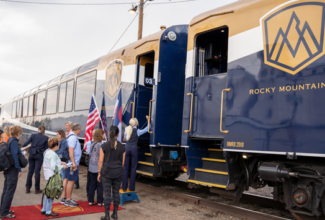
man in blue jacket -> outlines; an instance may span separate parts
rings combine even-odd
[[[39,194],[43,192],[40,188],[40,173],[43,162],[43,154],[48,147],[48,138],[45,134],[45,127],[43,126],[39,126],[38,131],[38,133],[31,135],[31,136],[23,146],[24,147],[31,143],[31,146],[29,151],[29,170],[27,178],[26,187],[26,193],[30,193],[30,189],[32,186],[32,178],[35,171],[35,194]]]

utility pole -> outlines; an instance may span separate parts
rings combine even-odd
[[[138,40],[142,39],[143,25],[143,12],[144,4],[144,0],[140,0],[139,11],[139,20],[138,35]]]

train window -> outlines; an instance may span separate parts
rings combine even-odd
[[[227,72],[228,35],[228,27],[224,27],[213,31],[207,32],[209,33],[204,33],[198,36],[196,42],[196,76],[199,77],[210,75],[218,74]]]
[[[155,53],[154,52],[150,52],[150,53],[144,55],[139,58],[139,62],[140,66],[139,66],[138,84],[141,85],[152,88],[153,83],[154,71],[154,57]]]
[[[28,98],[24,98],[23,101],[23,117],[26,117],[28,112]]]
[[[56,113],[57,109],[57,104],[58,90],[58,86],[54,86],[54,87],[48,89],[46,101],[46,114],[52,114]]]
[[[79,67],[66,73],[62,76],[61,81],[62,81],[69,78],[74,76],[77,70],[78,68],[79,70]]]
[[[149,77],[151,80],[154,76],[153,77],[154,73],[154,64],[152,63],[147,63],[145,66],[145,80],[147,79],[147,81]],[[145,82],[145,86],[148,87],[152,87],[152,85],[147,83],[146,80]]]
[[[66,87],[66,82],[62,83],[61,83],[60,87],[59,102],[59,111],[60,113],[65,111],[65,103]]]
[[[42,115],[44,114],[45,100],[46,94],[46,90],[45,90],[41,92],[40,91],[37,95],[36,108],[36,115]]]
[[[22,100],[18,100],[20,101],[17,101],[17,108],[16,117],[18,118],[22,117],[22,113],[21,115],[22,111]]]
[[[34,116],[34,95],[30,95],[32,96],[29,96],[29,101],[28,112],[28,116]]]
[[[100,56],[98,59],[97,57],[97,59],[85,64],[80,67],[77,73],[78,74],[82,73],[86,71],[94,68],[97,67],[98,64],[101,58]]]
[[[60,77],[57,77],[53,79],[49,82],[48,86],[55,85],[53,84],[59,83],[62,76],[58,76]]]
[[[74,86],[74,82],[73,80],[68,82],[67,81],[67,86],[65,107],[65,111],[72,111],[73,97]]]
[[[12,118],[16,118],[16,110],[17,102],[14,102],[12,105],[12,109],[11,113],[12,115],[11,116]]]
[[[88,73],[77,78],[76,93],[75,106],[75,110],[85,110],[89,109],[90,101],[92,95],[95,89],[96,71],[91,71],[93,72]]]
[[[49,82],[47,82],[43,84],[39,87],[39,90],[41,90],[47,87]]]

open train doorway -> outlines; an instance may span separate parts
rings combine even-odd
[[[135,90],[136,94],[135,106],[135,116],[138,120],[139,124],[139,129],[144,129],[147,125],[147,121],[145,116],[149,114],[149,104],[152,97],[152,91],[154,79],[154,62],[155,52],[150,52],[145,54],[138,57],[137,62],[137,81]],[[151,134],[147,133],[139,137],[139,144],[149,144],[150,139],[150,135]]]
[[[193,130],[190,137],[197,139],[222,139],[223,135],[218,126],[220,122],[221,100],[221,91],[226,88],[227,70],[228,48],[228,27],[222,27],[217,29],[198,35],[196,39],[196,66],[194,82],[196,90],[194,97],[193,122]]]

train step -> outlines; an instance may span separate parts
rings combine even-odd
[[[202,158],[203,162],[203,164],[202,169],[209,170],[214,170],[223,172],[227,172],[227,168],[226,161],[225,159],[220,159],[206,158]]]
[[[145,162],[153,163],[153,159],[151,153],[145,153],[146,161]]]
[[[219,185],[226,186],[228,182],[228,173],[214,170],[210,170],[197,168],[195,170],[195,180],[202,182],[212,183],[215,184]]]
[[[204,185],[214,187],[226,189],[226,185],[222,185],[213,183],[205,182],[194,180],[190,179],[186,181],[188,182],[197,184]]]
[[[223,150],[221,149],[209,148],[208,150],[209,154],[209,158],[218,159],[224,159]]]
[[[137,170],[136,173],[142,175],[153,177],[153,173],[148,172],[139,170]]]
[[[142,161],[138,161],[138,165],[137,170],[144,171],[142,172],[154,173],[154,164],[149,162]]]

